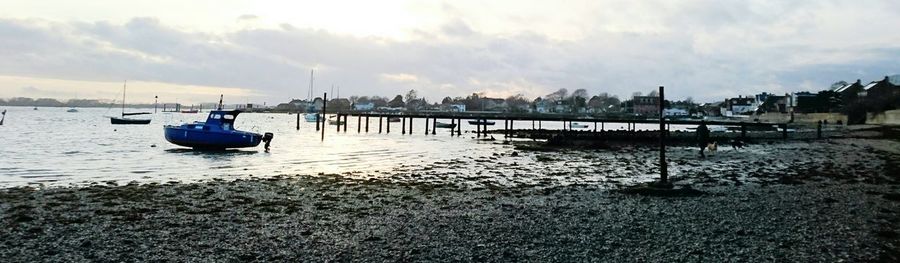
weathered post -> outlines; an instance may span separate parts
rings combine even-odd
[[[542,129],[542,121],[539,120],[538,123],[538,128],[539,130]]]
[[[821,120],[820,119],[817,123],[817,139],[822,139],[822,128],[823,124]]]
[[[597,131],[597,123],[598,122],[594,121],[594,127],[593,132],[596,133]]]
[[[325,92],[323,98],[322,117],[322,124],[323,126],[321,130],[321,141],[324,141],[325,130],[326,130],[324,126],[324,122],[326,118],[324,118],[325,116],[327,105],[327,92]]]
[[[786,140],[788,139],[787,124],[785,123],[780,125],[782,129],[782,135],[784,140]]]
[[[391,123],[390,121],[390,117],[387,117],[386,129],[386,133],[389,134],[390,132]]]
[[[457,121],[458,124],[457,129],[457,136],[461,136],[462,132],[461,134],[462,119],[460,118],[458,118]]]
[[[412,134],[413,132],[413,123],[414,119],[413,117],[409,117],[409,134]]]
[[[318,132],[320,129],[320,115],[316,113],[315,118],[316,116],[316,131]]]
[[[295,114],[297,115],[296,118],[296,130],[299,130],[300,128],[300,116],[299,112]]]
[[[512,138],[513,137],[513,133],[515,129],[514,128],[514,121],[515,120],[511,119],[509,121],[509,132],[508,137]]]
[[[481,129],[480,120],[476,119],[476,137],[481,137]]]
[[[383,116],[379,115],[379,120],[378,133],[381,134],[382,132],[383,120]]]
[[[746,140],[746,124],[743,122],[740,123],[741,131],[741,138],[742,140]]]
[[[455,134],[456,126],[456,120],[455,118],[451,118],[451,125],[450,134],[452,138]]]
[[[436,135],[436,122],[437,124],[436,118],[432,118],[432,135]]]
[[[360,115],[358,115],[358,119],[357,130],[358,133],[361,133],[361,129],[362,125],[361,126],[362,116]]]
[[[336,114],[336,122],[337,120],[336,127],[336,131],[339,132],[341,131],[341,124],[342,117],[341,119],[341,114],[337,113],[339,114]]]
[[[425,135],[427,136],[429,133],[429,117],[426,117],[425,120]]]
[[[348,119],[349,115],[347,114],[345,114],[343,120],[344,120],[342,124],[343,124],[343,130],[346,134],[347,130],[347,126],[349,121]]]
[[[406,135],[406,120],[407,118],[405,117],[401,117],[401,122],[402,126],[401,130],[402,134]]]
[[[365,133],[368,133],[369,131],[369,117],[368,112],[365,117]]]
[[[660,175],[661,183],[664,185],[668,184],[668,177],[666,157],[666,144],[665,120],[663,117],[664,106],[665,102],[664,95],[664,87],[660,85],[659,90],[659,123],[660,145],[659,149],[660,153]]]

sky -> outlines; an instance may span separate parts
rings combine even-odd
[[[24,96],[64,99],[117,99],[127,79],[129,102],[152,102],[155,95],[162,101],[213,102],[223,93],[227,102],[276,104],[295,98],[306,98],[310,85],[310,70],[315,69],[313,91],[318,96],[329,91],[329,97],[359,95],[393,96],[413,89],[430,101],[480,92],[495,98],[521,94],[531,99],[561,89],[586,89],[591,95],[604,92],[626,98],[636,91],[645,93],[665,85],[667,98],[712,101],[740,95],[822,90],[839,80],[867,82],[900,73],[900,35],[895,30],[900,24],[900,9],[893,0],[812,1],[754,0],[598,1],[465,1],[266,1],[208,0],[176,1],[162,0],[20,1],[0,0],[0,98]]]

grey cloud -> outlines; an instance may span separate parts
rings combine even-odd
[[[526,90],[540,89],[530,96],[545,94],[560,88],[575,89],[584,88],[593,93],[605,92],[626,96],[635,91],[645,92],[660,85],[668,86],[670,96],[709,100],[781,87],[793,91],[808,83],[824,88],[836,80],[875,79],[897,73],[900,48],[896,41],[858,43],[853,39],[821,46],[815,40],[826,35],[824,30],[801,20],[782,20],[778,18],[808,15],[809,11],[789,3],[775,2],[774,7],[743,2],[723,4],[716,1],[701,1],[683,5],[670,4],[652,8],[663,10],[659,21],[671,30],[610,32],[601,28],[588,30],[582,40],[555,40],[533,31],[501,36],[487,35],[472,28],[461,19],[453,20],[436,31],[419,30],[414,41],[397,41],[372,37],[353,37],[284,24],[274,29],[248,29],[221,34],[186,31],[165,24],[153,18],[136,18],[124,24],[104,22],[82,23],[64,23],[35,20],[0,19],[0,74],[80,80],[119,81],[126,79],[195,85],[251,88],[267,95],[270,102],[306,95],[309,69],[317,66],[317,94],[333,84],[341,86],[342,95],[392,95],[415,89],[432,100],[447,96],[463,96],[477,91],[507,89],[512,85],[529,85]],[[859,59],[804,63],[794,61],[831,54],[858,55]],[[393,83],[380,78],[384,74],[412,74],[425,81]],[[793,38],[784,32],[801,34],[805,37]],[[638,12],[625,10],[623,14]]]

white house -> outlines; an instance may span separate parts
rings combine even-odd
[[[353,104],[353,109],[357,111],[370,111],[374,109],[375,105],[373,102],[369,102],[367,103],[357,103]]]
[[[464,104],[451,104],[449,110],[452,112],[465,112],[466,110],[466,105]]]
[[[664,116],[669,117],[679,117],[688,116],[689,112],[687,110],[681,109],[674,108],[670,109],[664,109],[663,112]]]

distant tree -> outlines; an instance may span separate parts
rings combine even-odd
[[[404,97],[400,95],[396,95],[393,100],[391,100],[388,104],[389,107],[404,107],[405,105],[403,98]]]
[[[375,107],[386,107],[388,106],[388,102],[387,99],[384,98],[379,96],[374,96],[370,99],[372,103],[373,102]]]
[[[482,101],[483,99],[483,93],[473,93],[465,98],[464,101],[467,110],[475,110],[480,111],[484,110],[484,106]]]
[[[647,94],[647,96],[652,97],[656,97],[658,96],[658,92],[657,90],[653,90]]]
[[[589,97],[589,95],[586,89],[577,89],[572,93],[571,97],[576,98],[581,98],[588,99]]]
[[[632,95],[632,97],[641,96],[642,96],[642,92],[638,91],[637,92],[633,92]]]
[[[564,99],[567,97],[568,93],[567,89],[563,88],[560,88],[560,89],[544,96],[543,99],[548,101],[553,102],[559,101]]]
[[[453,103],[453,100],[448,96],[449,97],[445,97],[441,102],[441,104],[446,105]]]
[[[405,97],[405,101],[407,102],[411,102],[417,99],[418,99],[418,94],[416,90],[412,89],[413,90],[408,91]]]
[[[359,96],[354,95],[349,97],[349,101],[352,103],[357,103],[357,102],[359,98]]]
[[[367,96],[360,96],[362,97],[358,97],[354,102],[360,104],[365,104],[371,102],[371,99]]]
[[[529,101],[521,94],[517,94],[517,95],[510,96],[505,99],[506,103],[510,111],[522,111],[524,107],[529,105]]]

